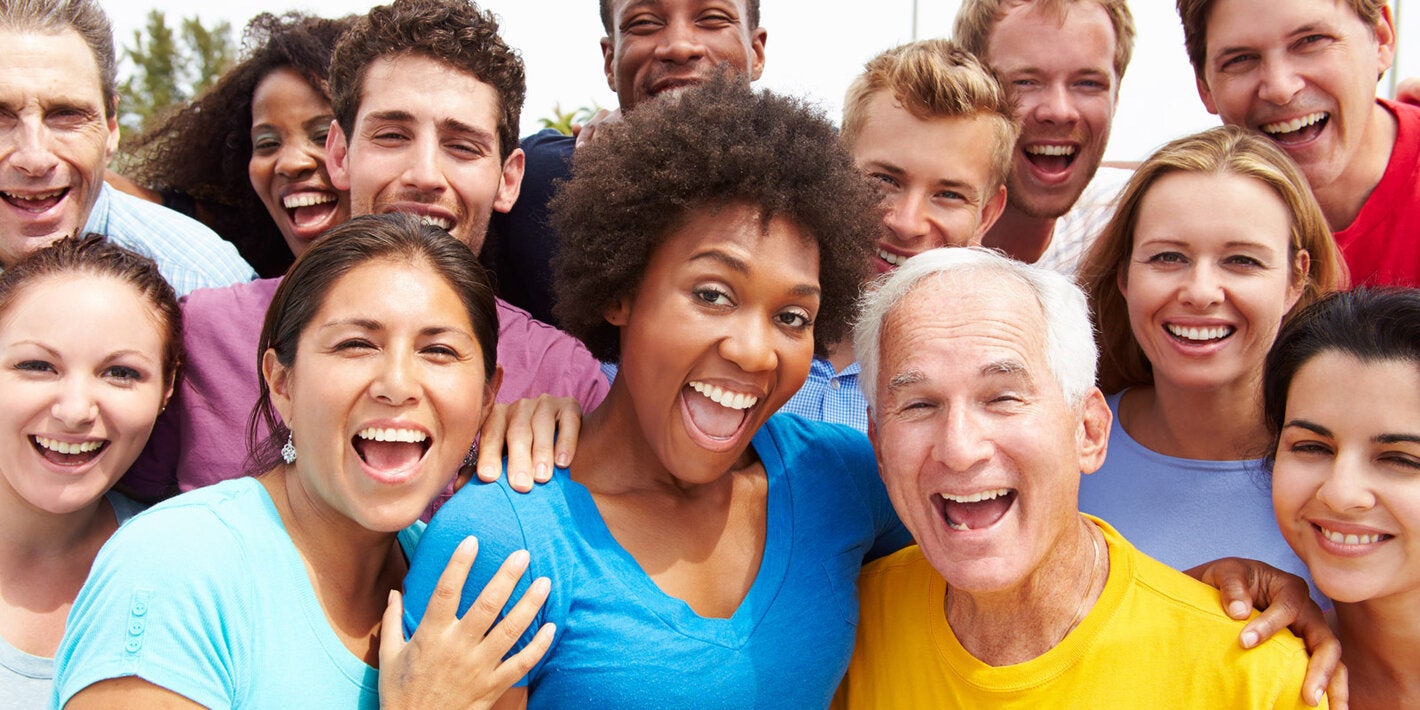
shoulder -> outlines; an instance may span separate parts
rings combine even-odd
[[[781,465],[790,477],[809,476],[820,478],[827,475],[847,477],[859,483],[870,480],[876,489],[882,487],[878,481],[876,461],[871,444],[865,434],[849,426],[806,419],[794,414],[780,413],[771,417],[755,437],[755,449],[768,466]]]
[[[95,562],[95,569],[112,558],[123,561],[121,566],[127,570],[135,566],[154,569],[172,566],[180,570],[191,570],[193,565],[215,564],[214,559],[222,556],[221,566],[231,564],[232,556],[245,557],[250,551],[258,530],[265,528],[279,530],[280,524],[261,485],[253,478],[240,478],[185,493],[158,504],[134,516],[112,537]],[[155,555],[154,550],[162,550],[163,554]]]
[[[244,317],[249,313],[264,314],[282,280],[278,278],[262,279],[227,286],[196,289],[182,298],[182,304],[184,319],[220,317],[224,322]]]
[[[549,128],[527,136],[521,140],[520,145],[528,157],[528,161],[539,160],[556,160],[564,162],[569,159],[575,148],[575,137],[566,135]]]
[[[251,280],[257,275],[241,257],[233,244],[224,240],[202,223],[172,210],[104,186],[107,204],[102,215],[93,214],[86,229],[104,233],[115,243],[153,258],[180,295],[202,287],[222,286]]]
[[[589,410],[601,401],[607,389],[606,379],[601,373],[601,365],[578,339],[533,317],[527,312],[500,299],[496,299],[499,322],[498,361],[504,368],[504,381],[497,398],[500,403],[545,393],[576,398],[585,410]]]

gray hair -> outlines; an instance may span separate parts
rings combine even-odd
[[[80,36],[92,52],[99,71],[106,116],[111,119],[117,111],[117,95],[115,46],[110,21],[96,0],[0,0],[0,29],[15,32],[39,32],[49,34],[59,34],[72,30]]]
[[[1029,288],[1041,306],[1046,326],[1045,340],[1046,360],[1067,401],[1074,407],[1095,386],[1097,350],[1085,296],[1079,288],[1062,274],[1007,258],[996,251],[979,247],[934,248],[920,253],[877,281],[865,291],[859,302],[859,316],[854,328],[854,349],[860,365],[860,385],[870,405],[875,403],[883,324],[890,312],[921,283],[933,277],[970,274],[979,277],[990,274],[1013,279]]]

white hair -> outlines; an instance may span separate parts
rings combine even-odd
[[[950,247],[929,250],[916,255],[866,289],[859,302],[859,316],[854,328],[854,348],[860,367],[860,385],[870,405],[875,405],[883,323],[892,310],[920,284],[931,277],[971,274],[972,280],[961,279],[960,283],[991,284],[991,277],[1013,279],[1029,288],[1040,305],[1046,326],[1045,341],[1046,361],[1069,405],[1076,406],[1094,386],[1096,377],[1097,349],[1085,294],[1062,274],[1007,258],[997,251],[979,247]]]

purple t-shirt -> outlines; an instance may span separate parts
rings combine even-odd
[[[258,396],[258,363],[257,346],[265,314],[281,279],[259,280],[229,287],[196,290],[182,300],[185,357],[183,376],[165,412],[158,419],[147,446],[120,484],[140,499],[156,499],[243,475],[247,456],[247,425]],[[505,373],[496,401],[507,402],[544,393],[573,398],[588,412],[601,402],[609,388],[596,360],[577,339],[551,326],[532,319],[528,313],[498,299],[496,308],[499,321],[498,360]],[[263,426],[258,434],[264,437],[268,431]]]

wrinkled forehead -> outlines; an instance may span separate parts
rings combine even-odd
[[[988,267],[935,275],[924,279],[905,294],[886,315],[882,337],[882,347],[885,363],[894,352],[898,359],[927,351],[950,352],[972,359],[998,360],[1009,357],[1031,368],[1045,363],[1045,322],[1042,308],[1033,290],[1018,276]]]

